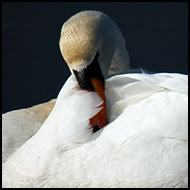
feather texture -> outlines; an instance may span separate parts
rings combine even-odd
[[[77,88],[75,79],[71,76],[63,87],[59,94],[55,107],[39,131],[11,156],[3,165],[3,187],[187,187],[187,165],[188,161],[187,150],[187,117],[187,92],[185,92],[187,85],[187,76],[183,75],[174,75],[171,79],[172,89],[167,81],[167,89],[165,83],[168,78],[168,74],[163,74],[147,75],[145,79],[143,74],[128,74],[116,76],[111,78],[106,81],[106,91],[107,103],[110,109],[109,115],[110,121],[106,127],[93,134],[89,131],[87,119],[97,112],[97,106],[101,104],[101,100],[94,94],[76,90]],[[173,81],[184,85],[173,86]]]

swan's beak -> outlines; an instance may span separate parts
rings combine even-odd
[[[95,132],[101,128],[103,128],[108,123],[107,118],[106,107],[104,91],[105,87],[104,89],[104,82],[103,82],[100,80],[96,78],[92,78],[91,81],[92,85],[97,93],[103,101],[102,105],[99,106],[103,108],[95,115],[95,116],[90,119],[90,122],[93,129],[93,132]]]
[[[101,128],[103,128],[108,123],[106,109],[106,105],[104,91],[105,90],[104,85],[104,78],[102,74],[100,69],[99,64],[96,64],[92,63],[91,65],[79,72],[75,70],[73,70],[73,72],[78,82],[79,86],[82,90],[92,91],[96,91],[97,93],[103,101],[102,105],[99,106],[103,108],[93,117],[91,118],[90,119],[91,128],[93,129],[93,132],[95,132]]]

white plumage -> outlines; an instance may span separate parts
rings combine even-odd
[[[78,90],[78,83],[72,74],[62,88],[59,94],[54,107],[47,119],[35,135],[28,140],[20,138],[23,145],[19,148],[20,145],[16,146],[8,146],[12,139],[9,135],[12,129],[4,130],[5,126],[9,126],[7,121],[3,123],[3,143],[5,158],[10,157],[3,164],[3,187],[188,187],[188,167],[188,110],[187,106],[188,102],[187,86],[188,80],[186,75],[171,73],[148,74],[144,73],[137,74],[122,74],[114,76],[106,80],[105,87],[105,91],[109,124],[95,133],[91,133],[89,126],[89,119],[99,111],[102,101],[95,92],[88,93],[82,90]],[[17,149],[13,154],[5,152],[11,147]],[[34,135],[28,128],[28,134]],[[5,113],[2,118],[6,117]]]

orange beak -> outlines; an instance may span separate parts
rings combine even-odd
[[[91,81],[92,84],[95,90],[100,97],[103,101],[103,103],[98,107],[102,107],[101,111],[96,114],[96,115],[91,118],[90,117],[90,121],[91,127],[89,128],[93,128],[93,132],[96,132],[99,128],[103,128],[108,123],[106,109],[106,105],[104,91],[105,90],[104,86],[104,82],[96,78],[92,78]],[[91,91],[90,89],[89,91]]]

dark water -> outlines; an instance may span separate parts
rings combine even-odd
[[[61,56],[58,43],[62,25],[69,17],[78,12],[84,10],[98,10],[103,12],[110,16],[119,26],[125,37],[127,46],[130,56],[130,61],[131,68],[136,68],[140,67],[153,72],[175,72],[187,74],[188,61],[187,44],[187,3],[124,3],[99,3],[78,3],[74,2],[66,3],[39,3],[35,2],[31,3],[15,3],[9,2],[3,3],[2,10],[2,67],[2,112],[4,113],[11,110],[29,107],[33,105],[41,103],[57,97],[59,91],[70,74],[69,70]]]

